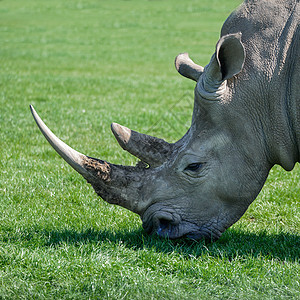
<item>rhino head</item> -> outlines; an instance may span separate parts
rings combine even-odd
[[[180,74],[197,82],[194,93],[194,107],[191,127],[179,141],[171,144],[161,139],[136,132],[113,122],[111,126],[112,131],[123,150],[124,149],[141,160],[135,167],[118,165],[84,155],[72,149],[54,135],[46,126],[31,106],[32,113],[37,124],[48,141],[61,156],[92,185],[98,195],[107,202],[125,207],[141,217],[145,231],[150,234],[155,234],[172,239],[186,237],[197,240],[202,239],[217,240],[224,231],[241,217],[262,188],[272,164],[269,159],[266,146],[261,134],[258,134],[252,118],[246,118],[241,99],[246,95],[239,92],[238,83],[245,64],[246,52],[239,33],[223,35],[218,42],[210,63],[204,68],[194,63],[185,52],[176,57],[175,66]]]

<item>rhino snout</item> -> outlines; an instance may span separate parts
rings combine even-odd
[[[157,234],[160,236],[172,238],[174,234],[174,229],[180,224],[181,220],[180,215],[175,212],[170,210],[169,208],[163,209],[160,208],[156,209],[156,205],[154,204],[147,209],[142,218],[143,223],[143,227],[147,233],[152,234]]]

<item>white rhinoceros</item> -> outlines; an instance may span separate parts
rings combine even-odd
[[[171,144],[163,140],[136,132],[117,124],[112,123],[112,130],[121,147],[140,159],[144,163],[140,163],[135,167],[115,165],[77,152],[58,139],[45,125],[31,106],[32,113],[40,129],[54,149],[77,171],[92,185],[98,195],[108,202],[122,206],[140,215],[146,232],[173,239],[183,237],[214,240],[218,239],[225,230],[239,219],[259,193],[273,164],[278,164],[290,171],[299,160],[300,130],[300,30],[299,22],[300,8],[299,0],[248,0],[229,16],[222,28],[220,40],[216,43],[216,50],[209,63],[205,68],[195,64],[186,53],[178,55],[175,62],[178,72],[184,76],[196,81],[193,117],[190,129],[178,142]]]

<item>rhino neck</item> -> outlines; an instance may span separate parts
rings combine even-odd
[[[274,109],[273,122],[275,125],[273,132],[274,141],[277,145],[276,149],[279,162],[286,170],[290,170],[294,167],[295,163],[300,161],[300,95],[300,88],[299,84],[300,78],[300,65],[299,61],[300,53],[300,25],[298,24],[299,14],[295,16],[297,9],[292,14],[282,32],[280,39],[282,42],[279,48],[278,58],[272,82],[272,86],[275,87],[272,93],[272,97],[276,106]]]
[[[271,116],[270,128],[271,132],[270,134],[271,140],[272,157],[273,159],[272,163],[281,165],[284,169],[288,171],[292,170],[295,164],[300,161],[300,153],[299,149],[300,141],[299,131],[300,129],[299,125],[300,120],[299,115],[299,101],[294,101],[290,102],[292,99],[286,95],[281,95],[281,97],[279,96],[280,105],[277,107],[281,108],[280,112],[279,110]]]
[[[293,139],[295,147],[295,151],[297,154],[296,161],[300,163],[300,88],[299,84],[300,80],[300,65],[299,61],[300,55],[300,25],[298,25],[294,36],[290,50],[290,62],[288,72],[289,70],[287,85],[287,110],[290,117],[290,127],[293,135]]]

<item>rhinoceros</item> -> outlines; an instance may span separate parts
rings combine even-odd
[[[196,82],[194,93],[194,106],[191,126],[184,136],[175,143],[169,143],[161,139],[137,132],[115,123],[111,125],[112,132],[122,148],[138,158],[140,162],[135,166],[127,166],[117,165],[81,154],[68,146],[54,135],[46,126],[31,106],[32,113],[37,124],[48,141],[61,156],[92,185],[96,193],[107,202],[125,207],[141,217],[145,232],[173,239],[184,237],[196,240],[202,239],[217,240],[226,229],[239,220],[261,190],[272,166],[278,164],[289,172],[299,160],[300,130],[300,30],[299,21],[300,7],[299,0],[248,0],[229,16],[222,27],[220,37],[210,61],[204,68],[194,63],[186,53],[179,54],[175,60],[176,69],[182,75]]]

